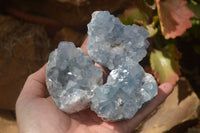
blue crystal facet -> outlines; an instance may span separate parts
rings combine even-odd
[[[107,83],[101,86],[96,88],[94,91],[94,95],[92,98],[92,102],[91,109],[97,113],[97,115],[107,121],[117,121],[123,119],[129,119],[133,117],[137,111],[141,108],[143,104],[153,99],[157,94],[157,84],[152,75],[149,74],[144,72],[143,68],[137,63],[133,62],[129,61],[131,62],[123,62],[123,64],[118,66],[117,68],[111,71],[108,77]]]
[[[138,62],[142,60],[146,55],[146,49],[149,45],[149,43],[146,39],[149,35],[149,33],[142,27],[140,27],[134,24],[132,26],[128,25],[129,26],[125,26],[118,20],[120,19],[116,18],[107,11],[97,11],[92,14],[92,19],[90,23],[88,25],[88,35],[89,35],[87,48],[89,56],[96,62],[101,65],[107,67],[111,70],[115,68],[123,62],[127,60],[132,60],[136,62]]]
[[[68,113],[74,113],[89,107],[92,95],[92,92],[97,86],[102,85],[102,72],[100,68],[95,67],[92,61],[88,56],[83,53],[82,49],[78,48],[75,47],[73,43],[69,42],[60,42],[58,48],[51,53],[49,59],[46,72],[46,82],[48,90],[56,104],[60,109]]]

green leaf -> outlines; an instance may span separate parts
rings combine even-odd
[[[143,22],[141,23],[143,24],[147,24],[147,19],[146,15],[137,7],[136,6],[132,7],[126,10],[125,11],[121,17],[120,15],[120,19],[123,24],[127,25],[131,25],[139,21]]]
[[[180,68],[178,59],[180,58],[180,52],[178,52],[175,46],[176,45],[169,45],[166,47],[161,51],[162,50],[157,50],[155,49],[151,52],[150,57],[150,61],[151,67],[154,73],[154,75],[159,83],[170,82],[174,85],[175,85],[179,78],[180,72]]]
[[[147,25],[146,28],[149,33],[149,36],[150,38],[156,35],[158,31],[158,28],[153,28],[151,24],[149,25]]]
[[[200,19],[196,19],[194,17],[191,21],[193,26],[196,25],[200,25]]]
[[[150,38],[156,35],[158,31],[158,27],[157,29],[156,24],[157,24],[159,20],[158,16],[154,16],[153,18],[153,22],[150,24],[145,26],[145,27],[149,33],[150,35],[149,36]]]
[[[155,11],[155,4],[151,5],[150,5],[146,2],[144,1],[146,0],[134,0],[131,5],[130,8],[126,9],[122,15],[118,17],[122,18],[121,19],[122,23],[124,23],[126,25],[130,25],[135,23],[141,25],[145,26],[151,21],[153,14],[154,9]]]

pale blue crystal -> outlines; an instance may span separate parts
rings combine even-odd
[[[140,108],[146,103],[153,99],[157,94],[157,84],[152,75],[145,73],[143,69],[139,64],[135,62],[130,61],[128,62],[123,62],[123,64],[118,66],[118,67],[110,72],[107,83],[99,87],[94,90],[94,95],[92,98],[92,102],[91,109],[96,112],[98,116],[107,121],[116,121],[124,119],[131,119]]]
[[[146,54],[146,50],[149,44],[146,39],[149,34],[145,29],[136,25],[129,26],[125,26],[116,18],[107,11],[97,11],[92,14],[92,19],[88,26],[88,33],[89,37],[87,49],[90,57],[86,56],[80,48],[76,48],[73,43],[67,42],[61,42],[56,50],[51,53],[49,59],[46,72],[46,81],[49,92],[58,107],[62,110],[68,113],[73,113],[91,107],[91,110],[95,111],[99,117],[107,121],[117,121],[127,119],[131,119],[137,112],[157,95],[157,84],[153,76],[145,72],[138,62],[141,61]],[[101,65],[107,67],[111,70],[106,83],[102,86],[102,73],[101,69],[94,66],[93,61]]]
[[[46,72],[46,81],[48,90],[56,104],[60,109],[68,113],[74,113],[89,107],[89,105],[92,95],[92,91],[97,87],[102,84],[102,72],[100,68],[95,67],[91,59],[86,55],[83,52],[80,48],[76,48],[73,43],[69,42],[60,42],[58,48],[51,53],[49,59]]]
[[[97,11],[92,14],[92,19],[90,23],[88,25],[88,36],[89,34],[87,48],[89,56],[96,62],[101,65],[107,67],[111,70],[115,68],[123,62],[127,60],[132,60],[136,62],[138,62],[142,60],[146,55],[146,49],[149,45],[149,43],[146,39],[149,35],[149,33],[142,27],[140,27],[134,24],[131,26],[124,26],[120,21],[118,18],[116,18],[107,11]]]

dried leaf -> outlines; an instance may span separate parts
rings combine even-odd
[[[192,27],[192,24],[190,20],[194,15],[194,14],[187,6],[187,1],[185,0],[155,0],[156,2],[158,13],[160,20],[160,22],[162,33],[165,37],[166,39],[173,38],[178,37],[176,36],[181,36],[188,28]]]
[[[179,78],[180,72],[180,68],[178,59],[181,57],[180,52],[176,49],[174,45],[169,45],[162,51],[158,50],[154,50],[151,52],[150,59],[151,67],[157,80],[159,83],[170,82],[174,85],[175,85]]]

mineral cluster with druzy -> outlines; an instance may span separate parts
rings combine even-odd
[[[60,42],[60,43],[57,49],[55,50],[50,54],[48,63],[46,71],[46,82],[48,90],[56,104],[60,109],[68,113],[72,113],[77,112],[86,108],[87,108],[90,102],[93,95],[93,91],[100,85],[102,85],[102,72],[100,68],[94,66],[94,65],[91,59],[86,55],[84,53],[81,48],[76,48],[74,44],[70,42]]]
[[[125,61],[129,59],[135,61],[133,62],[138,62],[142,60],[146,55],[147,54],[146,50],[149,45],[149,43],[146,39],[149,35],[145,28],[135,25],[129,26],[131,25],[125,26],[123,25],[118,18],[116,18],[108,12],[106,11],[97,11],[92,14],[92,19],[91,21],[88,25],[88,43],[87,47],[88,53],[92,60],[103,66],[107,67],[111,70],[122,64]]]
[[[148,41],[146,39],[149,34],[144,28],[136,25],[126,26],[123,25],[118,18],[116,18],[107,11],[97,11],[92,14],[92,19],[88,26],[88,43],[87,48],[89,56],[85,55],[81,49],[75,47],[73,43],[69,42],[60,42],[59,47],[50,54],[46,72],[46,81],[49,92],[58,107],[66,113],[74,113],[90,107],[95,113],[105,121],[117,121],[125,119],[131,119],[142,106],[151,101],[157,94],[157,84],[153,76],[145,72],[138,62],[142,60],[146,55],[146,50],[149,45]],[[107,68],[111,71],[104,85],[103,82],[102,70],[99,68],[94,66],[94,62]]]

